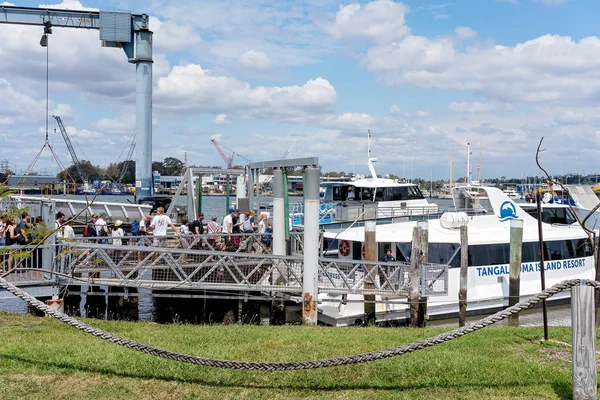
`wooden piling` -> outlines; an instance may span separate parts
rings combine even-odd
[[[518,303],[520,298],[520,278],[522,255],[523,220],[517,219],[510,221],[510,264],[509,287],[509,297],[508,306],[510,307]],[[509,326],[518,327],[519,325],[519,313],[511,315],[508,322]]]
[[[466,318],[467,302],[468,269],[468,233],[467,226],[465,225],[460,227],[461,254],[460,265],[460,277],[459,300],[459,328],[465,325]]]
[[[420,292],[419,288],[420,284],[420,262],[421,240],[421,227],[417,226],[413,228],[411,255],[411,277],[409,297],[410,305],[410,321],[411,327],[418,327],[419,307]]]
[[[421,239],[420,248],[423,255],[419,257],[419,268],[421,275],[421,295],[419,303],[418,316],[418,327],[425,327],[427,319],[427,303],[428,299],[427,294],[427,275],[425,270],[423,264],[428,262],[428,225],[428,221],[420,221],[416,224],[421,228]]]
[[[365,221],[364,262],[376,262],[377,260],[376,225],[376,221]],[[365,295],[364,298],[365,324],[370,324],[376,322],[376,312],[375,295]],[[365,289],[375,289],[374,278],[376,264],[366,264],[366,268],[370,276],[366,280],[365,285]]]
[[[594,309],[594,288],[586,285],[586,281],[584,279],[580,285],[571,287],[572,338],[572,370],[573,392],[573,399],[577,400],[597,398],[597,379],[596,356],[596,335],[595,322],[593,317]]]

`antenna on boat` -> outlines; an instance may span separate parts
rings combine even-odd
[[[455,146],[453,142],[452,155],[450,165],[450,181],[449,183],[450,193],[452,196],[453,182],[453,177],[454,159],[454,154]]]
[[[377,179],[377,175],[374,168],[373,163],[377,162],[377,158],[372,158],[371,155],[371,145],[370,147],[371,133],[369,128],[368,133],[368,167],[370,172],[373,179]]]
[[[481,184],[480,171],[482,159],[482,135],[480,138],[480,147],[479,162],[477,165],[477,178],[478,184],[482,185]]]
[[[468,186],[470,186],[470,144],[471,143],[467,142],[467,146],[466,165],[466,169],[465,184]]]

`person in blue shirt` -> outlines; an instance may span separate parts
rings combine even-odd
[[[384,262],[394,262],[397,260],[393,257],[392,252],[393,251],[389,248],[388,248],[385,255],[381,258],[381,261]]]

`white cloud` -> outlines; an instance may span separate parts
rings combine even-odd
[[[94,129],[100,131],[115,134],[122,134],[131,133],[136,127],[136,121],[134,112],[120,115],[116,118],[104,118],[94,122],[92,125]]]
[[[600,91],[600,77],[596,74],[600,64],[600,59],[595,56],[600,50],[600,38],[590,37],[575,41],[568,37],[553,35],[545,35],[538,38],[512,46],[475,47],[462,51],[456,50],[450,40],[443,38],[429,39],[424,37],[410,36],[398,42],[374,47],[368,51],[368,67],[389,85],[408,83],[418,87],[469,90],[481,95],[505,101],[537,102],[587,100],[597,98]]]
[[[398,105],[394,104],[390,106],[389,111],[390,114],[398,114],[400,113],[400,109]]]
[[[245,67],[259,71],[264,72],[271,69],[272,64],[270,58],[264,53],[259,51],[253,50],[248,50],[239,56],[238,61]]]
[[[455,33],[459,39],[468,39],[476,37],[478,35],[477,31],[476,31],[471,28],[464,26],[459,26],[455,28]]]
[[[335,17],[335,21],[323,27],[323,29],[337,39],[350,38],[360,38],[365,37],[377,41],[385,41],[400,38],[409,34],[410,30],[405,23],[405,14],[410,10],[406,5],[389,0],[377,0],[363,5],[356,3],[345,6],[341,6]]]
[[[179,24],[173,21],[163,21],[151,16],[150,19],[150,25],[153,32],[153,50],[158,52],[183,51],[190,51],[192,52],[202,45],[202,40],[200,36],[196,31],[193,25],[189,24]]]
[[[216,125],[223,125],[228,124],[231,122],[225,118],[227,118],[227,115],[225,114],[218,114],[213,121],[213,124]]]
[[[375,117],[364,113],[344,113],[339,115],[332,115],[326,118],[322,123],[323,126],[330,129],[357,131],[363,132],[365,135],[368,129],[372,128],[376,121]]]
[[[46,8],[79,10],[92,11],[98,11],[98,8],[94,8],[84,7],[80,1],[74,0],[64,0],[60,3],[56,4],[39,4],[39,8],[47,9]]]
[[[448,105],[448,110],[455,113],[480,113],[492,111],[495,107],[493,103],[471,102],[453,102]]]
[[[422,110],[419,110],[414,114],[418,117],[426,117],[430,116],[430,113],[426,111]]]
[[[566,0],[534,0],[534,2],[543,4],[543,5],[547,6],[551,6],[551,7],[560,5],[566,2]]]
[[[230,77],[219,75],[196,64],[190,64],[185,66],[177,66],[173,68],[169,75],[160,79],[155,94],[157,108],[164,110],[187,113],[208,112],[255,112],[271,118],[285,117],[295,117],[323,113],[337,101],[337,95],[333,86],[325,79],[319,77],[308,81],[302,86],[269,87],[261,86],[252,87],[249,83]]]

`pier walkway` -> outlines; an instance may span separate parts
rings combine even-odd
[[[240,234],[239,246],[222,248],[218,245],[228,239],[221,235],[207,235],[188,237],[184,243],[175,236],[166,238],[140,237],[124,237],[122,246],[97,243],[98,238],[75,239],[43,248],[53,252],[40,264],[36,257],[15,260],[15,271],[7,275],[7,281],[28,286],[77,285],[138,288],[166,291],[183,291],[206,290],[222,292],[261,292],[268,296],[274,292],[291,296],[302,296],[304,257],[300,254],[285,256],[273,255],[262,241],[262,236],[254,234]],[[407,296],[410,265],[405,263],[370,263],[359,260],[342,262],[337,259],[318,257],[318,293],[343,294],[367,294],[393,296]],[[447,293],[447,265],[423,264],[427,295]],[[155,238],[168,247],[152,246]],[[294,247],[301,251],[302,245],[296,239]]]

